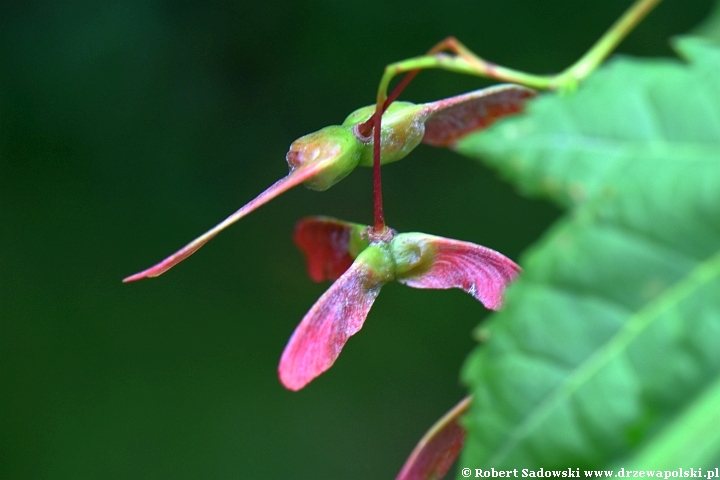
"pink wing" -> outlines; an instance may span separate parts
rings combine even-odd
[[[435,424],[430,429],[419,442],[404,465],[396,480],[415,480],[438,479],[443,478],[456,459],[462,448],[466,435],[465,429],[459,423],[460,416],[465,413],[471,401],[471,397],[467,396]]]
[[[423,142],[434,146],[443,147],[451,146],[462,137],[474,131],[486,128],[499,119],[506,116],[519,113],[523,110],[526,100],[537,95],[536,91],[528,88],[510,84],[490,87],[434,102],[428,104],[425,113],[428,117],[425,123],[425,131]]]
[[[326,217],[309,217],[299,221],[296,225],[293,237],[294,242],[306,257],[308,273],[311,279],[316,282],[327,280],[334,280],[341,276],[351,265],[354,259],[349,252],[351,235],[355,228],[353,224]]]
[[[239,220],[262,205],[273,199],[282,193],[314,176],[318,170],[316,164],[308,167],[300,167],[293,171],[285,177],[278,181],[229,217],[172,255],[155,265],[147,269],[123,279],[124,283],[161,275],[194,253],[222,230]]]
[[[501,307],[503,294],[507,285],[517,277],[520,271],[520,267],[503,255],[491,249],[471,243],[423,234],[412,234],[422,236],[434,249],[435,255],[429,269],[422,273],[398,278],[398,281],[414,288],[427,289],[440,289],[459,288],[472,295],[489,309],[497,310]]]
[[[320,298],[302,320],[291,337],[282,355],[278,369],[280,380],[286,388],[296,391],[302,388],[312,380],[332,366],[349,337],[360,330],[374,301],[380,290],[382,283],[373,280],[373,272],[363,261],[356,261]]]

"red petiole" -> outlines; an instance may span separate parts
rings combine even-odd
[[[406,74],[398,84],[387,99],[383,103],[381,109],[376,111],[370,118],[358,127],[358,132],[362,135],[366,137],[373,133],[373,187],[374,209],[374,217],[373,232],[377,234],[383,233],[386,228],[382,203],[381,168],[380,162],[381,150],[381,124],[382,116],[392,102],[396,100],[401,93],[414,78],[418,74],[420,70],[415,70]]]

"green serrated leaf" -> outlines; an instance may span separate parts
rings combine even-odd
[[[508,290],[505,307],[483,326],[489,341],[472,352],[462,373],[475,398],[466,420],[469,434],[460,466],[475,468],[594,468],[641,464],[655,452],[669,452],[691,439],[690,428],[700,404],[702,414],[717,419],[720,404],[699,401],[720,377],[720,76],[709,73],[720,70],[720,49],[705,40],[682,39],[677,48],[688,61],[615,59],[596,73],[572,96],[545,95],[531,106],[527,115],[513,118],[489,130],[466,138],[457,149],[497,169],[526,193],[547,197],[571,209],[522,259],[523,276]],[[720,458],[720,444],[705,441],[703,462]]]
[[[675,59],[647,60],[619,57],[612,60],[587,80],[579,91],[572,95],[545,94],[531,104],[526,115],[512,118],[487,131],[465,137],[456,147],[459,153],[481,160],[498,170],[525,193],[545,196],[565,206],[577,204],[602,192],[604,186],[613,184],[629,167],[640,161],[646,168],[659,167],[666,163],[703,168],[702,162],[717,158],[717,146],[720,141],[720,113],[717,108],[720,86],[713,78],[705,78],[709,71],[717,72],[720,67],[720,55],[712,44],[698,39],[677,42],[685,55],[695,61],[689,66]]]

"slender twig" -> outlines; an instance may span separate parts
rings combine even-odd
[[[397,99],[400,94],[422,69],[439,69],[519,84],[534,88],[564,91],[574,90],[580,82],[596,69],[600,64],[632,30],[661,0],[637,0],[580,59],[559,74],[551,75],[535,75],[500,66],[485,60],[475,54],[454,37],[449,37],[432,47],[426,55],[396,62],[385,67],[378,89],[375,112],[368,120],[358,126],[358,132],[367,137],[373,133],[374,233],[380,233],[386,229],[382,204],[381,171],[381,134],[382,116],[391,103]],[[394,77],[402,73],[406,74],[388,97],[387,92],[390,83]]]

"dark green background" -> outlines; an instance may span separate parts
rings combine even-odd
[[[372,102],[383,65],[420,53],[450,33],[492,61],[536,72],[556,72],[576,59],[629,4],[628,0],[513,2],[502,0],[361,2],[319,1],[287,2],[52,2],[4,0],[0,8],[0,478],[392,478],[424,431],[465,393],[457,373],[473,342],[469,332],[487,314],[475,300],[459,291],[420,291],[392,283],[384,288],[362,332],[351,340],[335,366],[300,393],[287,392],[277,381],[276,368],[283,347],[302,316],[328,285],[313,285],[290,238],[295,220],[318,213],[369,224],[372,218],[370,170],[360,170],[326,193],[297,188],[242,221],[162,278],[125,285],[119,279],[156,262],[226,216],[285,173],[284,155],[294,138],[342,120],[353,109]],[[546,204],[523,199],[481,166],[449,152],[422,146],[406,160],[383,170],[388,224],[401,231],[421,231],[488,245],[515,259],[554,219],[558,211]],[[695,25],[709,11],[710,1],[666,0],[619,49],[638,55],[669,55],[666,39]],[[433,71],[421,76],[403,98],[425,102],[486,85],[486,81]]]

